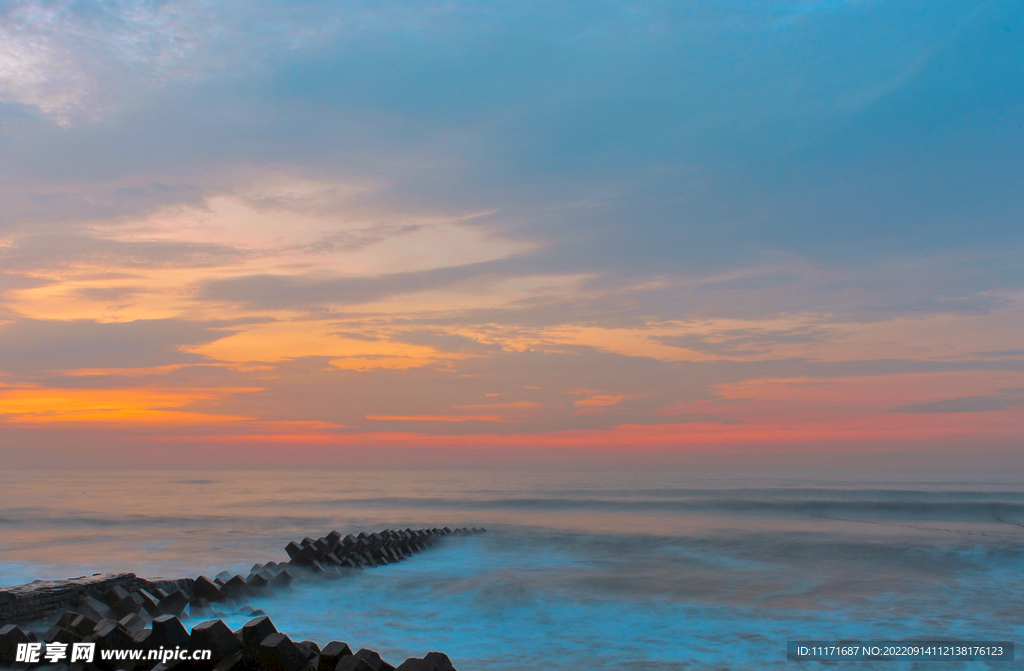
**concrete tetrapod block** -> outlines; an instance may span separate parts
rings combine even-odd
[[[98,600],[92,597],[86,596],[79,603],[76,608],[77,612],[88,616],[95,621],[99,621],[105,619],[110,619],[113,614],[110,608]]]
[[[161,615],[152,621],[152,634],[149,639],[149,645],[151,649],[162,647],[166,649],[178,647],[187,648],[190,640],[189,633],[181,622],[176,616],[168,615]]]
[[[76,632],[67,628],[58,625],[54,625],[44,633],[43,640],[48,643],[62,643],[69,644],[82,641],[84,637]]]
[[[307,658],[303,651],[283,633],[271,633],[260,643],[259,664],[266,671],[300,671],[307,663]]]
[[[99,623],[85,615],[78,615],[70,624],[67,628],[75,632],[84,637],[93,633]]]
[[[287,569],[285,569],[276,574],[269,584],[271,587],[278,588],[284,588],[290,586],[290,585],[294,579],[294,575]]]
[[[335,671],[376,671],[365,660],[354,655],[343,657],[339,660],[335,668]]]
[[[58,626],[65,628],[70,628],[73,621],[82,614],[69,610],[62,613],[62,614],[55,624]]]
[[[132,613],[122,618],[119,622],[124,628],[130,632],[133,632],[139,629],[144,629],[146,626],[146,621],[142,616],[136,613]]]
[[[356,652],[355,656],[363,660],[375,671],[394,671],[394,667],[383,660],[376,651],[363,648]]]
[[[183,590],[179,590],[171,594],[160,600],[158,608],[162,615],[169,615],[180,616],[189,603],[190,599],[188,595]]]
[[[118,585],[116,585],[109,589],[100,600],[108,606],[112,607],[117,603],[129,595],[128,591],[124,588]]]
[[[209,578],[205,576],[199,576],[194,582],[193,586],[197,597],[205,599],[212,602],[221,600],[223,597],[220,587]]]
[[[143,599],[140,595],[134,594],[130,594],[112,606],[112,611],[120,618],[133,613],[138,613],[142,611],[144,607]]]
[[[141,596],[144,609],[152,616],[159,615],[159,600],[155,595],[144,589],[139,589],[132,593]]]
[[[242,654],[245,659],[250,660],[257,660],[260,656],[260,645],[270,634],[277,633],[276,628],[268,616],[262,616],[253,619],[246,623],[242,629]]]
[[[430,652],[422,658],[426,661],[434,663],[437,671],[456,671],[453,666],[451,661],[446,654],[438,652]]]
[[[17,625],[10,624],[0,628],[0,665],[9,666],[15,663],[17,648],[18,644],[30,642],[27,634]]]
[[[101,625],[90,638],[95,639],[96,647],[94,662],[99,668],[113,668],[118,664],[117,660],[104,660],[102,652],[112,650],[129,650],[135,647],[130,633],[118,622],[109,622]],[[120,663],[124,665],[124,659]]]
[[[352,655],[352,651],[346,642],[332,641],[323,648],[320,653],[317,671],[334,671],[341,658]]]
[[[189,646],[192,651],[205,650],[211,650],[211,659],[207,661],[193,661],[193,668],[199,669],[212,668],[218,662],[241,651],[241,642],[222,620],[216,619],[199,624],[192,628]]]
[[[234,598],[241,594],[246,584],[245,580],[241,575],[236,575],[228,579],[220,588],[221,593],[228,598]]]

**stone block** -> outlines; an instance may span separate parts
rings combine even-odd
[[[211,616],[213,612],[213,607],[207,599],[203,598],[198,598],[192,600],[189,604],[189,614],[191,618],[199,618]]]
[[[97,622],[104,619],[112,619],[113,611],[107,606],[93,597],[85,596],[79,603],[76,608],[78,612],[89,617]]]
[[[78,615],[70,624],[67,628],[77,633],[81,636],[88,636],[94,632],[98,624],[95,620],[84,615]]]
[[[265,587],[270,581],[260,573],[256,572],[249,575],[245,582],[246,586],[252,589],[259,589]]]
[[[355,656],[363,660],[375,671],[393,671],[394,667],[381,659],[380,655],[375,651],[363,648],[356,652]]]
[[[278,632],[269,617],[265,616],[261,616],[251,620],[244,625],[242,629],[242,648],[241,652],[244,658],[251,660],[255,660],[259,659],[260,653],[260,646],[263,640],[271,634]]]
[[[212,650],[211,661],[193,662],[193,667],[198,669],[211,668],[218,662],[241,651],[241,642],[222,620],[217,619],[204,622],[193,627],[191,634],[189,646],[191,650]]]
[[[368,664],[365,660],[354,655],[350,655],[341,658],[335,667],[335,671],[374,671],[373,667]]]
[[[190,638],[188,632],[182,623],[175,615],[161,615],[152,621],[152,634],[149,640],[150,648],[164,647],[165,649],[179,647],[188,648]]]
[[[252,667],[251,663],[244,659],[240,653],[236,653],[220,661],[213,667],[213,671],[251,671]]]
[[[132,593],[138,595],[142,599],[143,607],[151,616],[159,615],[159,600],[155,595],[144,589],[139,589]]]
[[[266,671],[298,671],[306,665],[308,660],[302,650],[283,633],[271,633],[260,643],[259,664]]]
[[[138,613],[142,611],[144,607],[144,600],[140,595],[134,593],[128,595],[123,599],[113,605],[112,609],[114,613],[118,618],[122,618],[127,615],[134,613]]]
[[[152,590],[151,592],[158,601],[168,596],[168,593],[164,589],[157,587]]]
[[[294,575],[287,569],[283,569],[269,582],[269,586],[276,588],[284,588],[290,586],[290,585],[294,579]]]
[[[116,585],[107,591],[101,600],[108,606],[112,607],[117,603],[129,595],[128,591],[124,588],[118,585]]]
[[[56,623],[59,627],[69,628],[75,619],[80,616],[80,612],[70,611],[64,611]]]
[[[437,671],[456,671],[447,655],[439,652],[430,652],[422,658],[426,661],[434,663]]]
[[[146,621],[142,616],[136,613],[132,613],[119,620],[120,624],[129,632],[133,632],[139,629],[144,629],[146,626]]]
[[[215,576],[215,578],[218,578],[226,582],[228,580],[234,575],[227,571],[222,571]]]
[[[317,671],[334,671],[341,658],[347,656],[351,656],[352,652],[347,643],[336,641],[332,641],[325,646],[320,652]]]
[[[195,581],[193,585],[197,597],[205,599],[208,601],[213,602],[221,600],[223,597],[220,587],[209,578],[205,576],[199,576]]]
[[[235,598],[241,594],[246,585],[245,579],[239,575],[235,575],[229,579],[221,586],[220,590],[223,595],[228,598]]]
[[[161,599],[158,605],[158,609],[161,615],[169,615],[180,616],[190,602],[189,595],[180,589],[175,592]]]

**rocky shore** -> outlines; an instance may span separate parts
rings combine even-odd
[[[321,647],[313,641],[294,641],[277,630],[267,615],[244,604],[247,598],[276,590],[287,590],[295,580],[341,579],[352,572],[400,562],[426,550],[445,536],[483,533],[484,529],[388,529],[377,533],[341,536],[337,530],[317,539],[309,538],[287,544],[288,562],[255,564],[246,577],[223,572],[213,578],[143,579],[134,574],[100,575],[57,581],[40,581],[0,591],[0,667],[28,667],[27,663],[15,661],[19,643],[64,644],[69,650],[77,643],[91,643],[95,653],[92,663],[71,662],[71,656],[51,663],[75,671],[87,669],[142,671],[326,671],[391,671],[395,668],[370,649],[353,650],[344,642],[334,640]],[[422,658],[409,658],[396,667],[401,671],[455,671],[445,654],[431,651]],[[239,631],[231,631],[221,618],[232,614],[253,616]],[[104,660],[103,652],[112,651],[141,651],[140,659]],[[210,650],[209,659],[193,660],[185,651]],[[194,625],[190,632],[183,622],[209,618]]]

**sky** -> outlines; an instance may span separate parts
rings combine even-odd
[[[1024,466],[1024,6],[1019,2],[840,0],[407,2],[1,1],[0,16],[0,461],[11,467],[301,467],[563,461],[577,465],[702,459],[709,463],[889,463]]]

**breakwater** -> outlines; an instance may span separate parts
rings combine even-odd
[[[86,576],[60,581],[40,581],[0,591],[0,667],[13,665],[18,644],[37,642],[70,644],[93,643],[99,656],[106,650],[140,650],[141,658],[109,664],[98,657],[92,664],[98,668],[127,668],[143,670],[189,669],[231,671],[389,671],[394,668],[373,651],[361,649],[354,653],[345,642],[333,641],[322,647],[311,641],[294,642],[275,628],[266,614],[244,605],[246,598],[270,590],[288,589],[295,580],[342,579],[347,573],[402,561],[424,551],[445,536],[481,533],[484,529],[450,529],[386,530],[375,533],[342,536],[337,530],[317,539],[307,538],[287,544],[288,561],[253,565],[247,577],[223,572],[213,578],[145,579],[132,574]],[[454,671],[450,661],[443,653],[430,652],[426,657],[406,659],[398,668],[408,671]],[[161,660],[150,651],[179,650],[211,650],[211,660],[195,661]],[[240,630],[233,633],[221,619],[226,613],[253,615],[253,619]],[[29,626],[63,611],[41,636]],[[181,621],[215,617],[194,626],[190,634]]]

